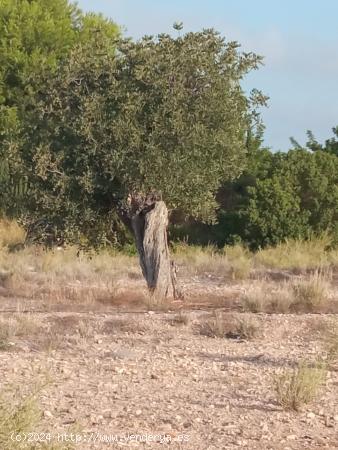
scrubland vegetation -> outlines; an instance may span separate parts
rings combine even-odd
[[[265,448],[337,448],[338,291],[338,127],[333,128],[333,137],[320,144],[309,130],[305,147],[292,140],[291,148],[275,153],[264,145],[264,127],[259,112],[268,98],[255,88],[248,96],[241,86],[244,76],[261,66],[262,56],[240,51],[239,43],[225,40],[213,29],[185,33],[177,22],[172,35],[146,36],[137,41],[125,38],[119,26],[102,15],[86,14],[67,0],[5,0],[0,3],[0,223],[0,449],[72,448],[52,442],[39,445],[11,440],[11,433],[51,429],[60,431],[75,428],[98,431],[144,430],[168,432],[172,437],[185,430],[191,437],[187,449],[212,448]],[[35,386],[45,368],[48,373],[48,383]],[[81,442],[81,450],[92,448]]]

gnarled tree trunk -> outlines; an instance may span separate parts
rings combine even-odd
[[[182,298],[182,294],[178,287],[176,276],[176,270],[174,262],[170,258],[167,237],[168,215],[167,207],[163,201],[155,201],[151,204],[143,207],[131,216],[131,224],[135,236],[137,249],[139,254],[140,264],[149,289],[152,294],[159,298]]]

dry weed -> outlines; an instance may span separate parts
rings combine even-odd
[[[274,384],[278,402],[284,409],[291,409],[296,411],[300,410],[302,406],[311,402],[316,396],[319,389],[325,380],[326,374],[326,367],[321,363],[316,363],[314,366],[308,363],[302,362],[295,368],[291,370],[286,370],[281,374],[275,375]]]
[[[4,219],[0,219],[0,248],[6,248],[12,251],[17,246],[24,243],[25,237],[25,230],[15,221]]]
[[[179,326],[188,325],[190,321],[188,314],[187,314],[182,311],[178,311],[180,312],[176,314],[171,318],[169,319],[169,323],[174,326]]]
[[[216,338],[227,338],[247,340],[256,337],[259,329],[259,325],[254,319],[245,316],[223,315],[221,312],[215,311],[212,317],[202,322],[198,323],[195,327],[198,334],[209,337]]]
[[[15,314],[10,317],[2,318],[0,320],[0,349],[5,350],[11,347],[13,343],[14,338],[19,337],[24,337],[26,338],[34,336],[40,331],[42,330],[42,325],[37,318],[30,314]]]
[[[236,280],[242,280],[248,278],[250,274],[252,267],[252,255],[249,250],[242,246],[238,244],[232,246],[227,246],[223,249],[227,260],[232,278]]]
[[[329,266],[332,262],[332,258],[336,251],[329,251],[328,249],[331,243],[330,237],[326,235],[319,237],[314,237],[308,240],[289,240],[274,247],[271,247],[258,251],[255,256],[255,261],[256,265],[268,268],[280,269],[299,270],[315,269],[316,268]]]
[[[294,282],[292,286],[295,298],[295,307],[304,311],[313,311],[326,305],[329,297],[330,287],[330,281],[331,275],[329,272],[321,270],[317,270],[307,278],[302,278]]]
[[[179,266],[183,266],[184,270],[190,275],[198,275],[213,274],[219,276],[226,276],[229,271],[228,262],[224,254],[218,252],[216,248],[212,246],[200,247],[202,246],[190,246],[184,243],[174,244],[174,254]]]

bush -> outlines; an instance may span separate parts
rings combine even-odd
[[[248,340],[253,338],[257,335],[259,327],[258,323],[254,319],[244,316],[233,316],[235,315],[226,316],[216,310],[211,318],[197,324],[196,331],[201,335],[213,338],[228,338]]]
[[[327,303],[330,285],[329,279],[331,275],[327,272],[324,272],[320,270],[316,270],[309,278],[300,279],[293,283],[293,289],[295,297],[295,305],[303,310],[307,310],[312,311],[317,309],[323,306]]]
[[[295,368],[291,370],[286,370],[275,378],[275,390],[277,395],[277,399],[279,403],[283,408],[298,411],[302,406],[311,402],[315,397],[326,376],[326,369],[324,365],[320,363],[318,363],[313,366],[307,363],[302,362]]]

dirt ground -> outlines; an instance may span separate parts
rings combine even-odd
[[[298,412],[286,411],[277,403],[274,382],[277,374],[296,365],[301,360],[314,360],[323,354],[322,334],[327,324],[334,319],[334,314],[262,314],[242,313],[238,305],[239,294],[247,288],[245,283],[227,283],[201,277],[193,277],[183,281],[189,294],[185,303],[176,302],[163,310],[156,309],[147,311],[138,304],[136,293],[144,287],[141,279],[130,280],[129,295],[108,301],[82,307],[62,304],[46,307],[41,300],[12,298],[3,291],[0,300],[1,318],[6,319],[18,313],[39,325],[30,332],[13,338],[9,348],[0,352],[0,389],[16,385],[27,387],[43,384],[38,390],[38,398],[43,417],[39,431],[41,440],[49,438],[59,443],[66,439],[79,441],[74,447],[83,450],[117,448],[165,448],[193,450],[224,449],[338,449],[338,367],[331,367],[316,400]],[[198,333],[198,325],[212,315],[214,308],[228,315],[231,322],[233,313],[247,319],[253,317],[258,325],[258,334],[252,339],[211,338]]]

